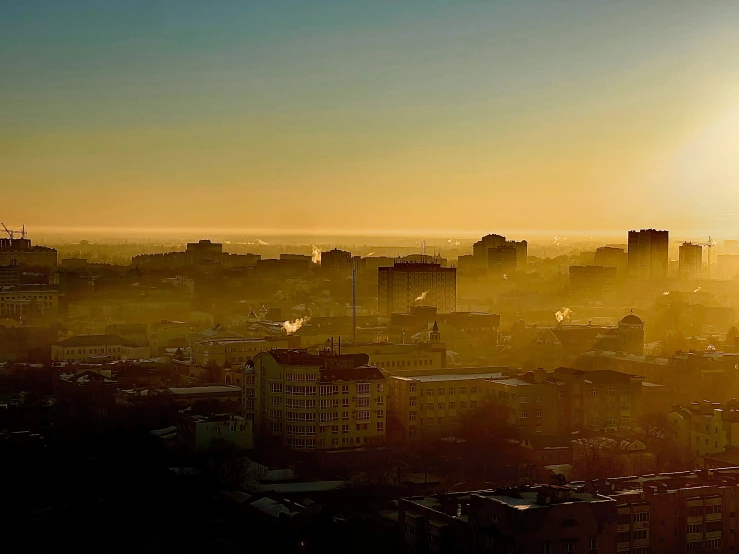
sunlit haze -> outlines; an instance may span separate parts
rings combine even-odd
[[[149,1],[4,1],[0,23],[0,183],[3,218],[44,233],[72,228],[123,235],[133,230],[194,229],[265,233],[455,234],[473,236],[491,227],[504,232],[618,234],[629,228],[652,226],[695,235],[730,235],[739,229],[739,165],[736,160],[739,125],[739,3],[726,2],[651,1],[645,2],[361,1]]]

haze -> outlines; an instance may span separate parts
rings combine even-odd
[[[70,227],[128,229],[189,228],[283,232],[320,231],[475,232],[492,224],[501,229],[615,231],[647,224],[689,233],[726,232],[736,228],[737,166],[733,157],[739,128],[739,5],[729,2],[563,3],[456,1],[285,2],[73,1],[4,2],[0,30],[0,185],[6,202],[13,202],[13,218],[40,231]]]

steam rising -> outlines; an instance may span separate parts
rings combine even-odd
[[[367,257],[369,257],[375,254],[375,252],[369,252],[371,253],[367,254]]]
[[[292,334],[299,330],[302,326],[310,320],[310,317],[306,317],[304,318],[299,318],[292,322],[290,321],[285,321],[282,326],[285,331],[288,335]]]
[[[315,264],[319,264],[321,260],[321,256],[322,250],[316,246],[312,244],[312,250],[311,254],[312,262]]]
[[[666,291],[662,293],[665,296],[667,296],[671,293],[668,291]]]
[[[506,280],[508,279],[507,274],[503,274],[503,278]]]
[[[571,316],[571,309],[568,307],[564,307],[559,311],[555,312],[555,317],[557,321],[557,322],[561,323],[567,318]]]
[[[696,293],[700,291],[702,287],[700,286],[699,286],[692,292]]]
[[[420,294],[415,300],[417,302],[421,301],[425,299],[429,291],[427,290]]]

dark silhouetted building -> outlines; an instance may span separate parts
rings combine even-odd
[[[629,231],[628,238],[628,272],[630,277],[646,279],[663,279],[667,277],[667,273],[669,261],[669,232],[663,230],[643,229],[639,231]]]
[[[615,267],[618,271],[618,277],[621,278],[626,276],[628,272],[628,256],[624,249],[610,246],[604,246],[597,249],[595,253],[593,262],[595,266],[610,267]]]
[[[378,267],[378,311],[380,315],[389,315],[393,313],[406,313],[416,306],[434,306],[439,313],[448,313],[456,310],[456,268],[443,268],[440,264],[432,263],[396,263],[391,267]]]
[[[684,242],[679,248],[679,268],[680,276],[686,278],[692,278],[697,277],[700,275],[702,268],[702,246],[688,242]]]
[[[570,266],[569,272],[570,293],[576,295],[597,296],[613,290],[616,284],[618,269],[615,267],[606,267],[594,265],[587,266]]]
[[[31,240],[26,238],[17,239],[15,238],[0,238],[0,266],[8,266],[13,265],[39,267],[57,267],[57,250],[41,246],[32,246]]]
[[[490,272],[499,275],[513,274],[517,268],[517,250],[514,246],[508,245],[504,245],[488,249],[488,268]]]

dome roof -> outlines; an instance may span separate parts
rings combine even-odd
[[[644,324],[642,320],[637,316],[633,314],[630,314],[626,316],[620,321],[621,324],[634,325],[642,325]]]

